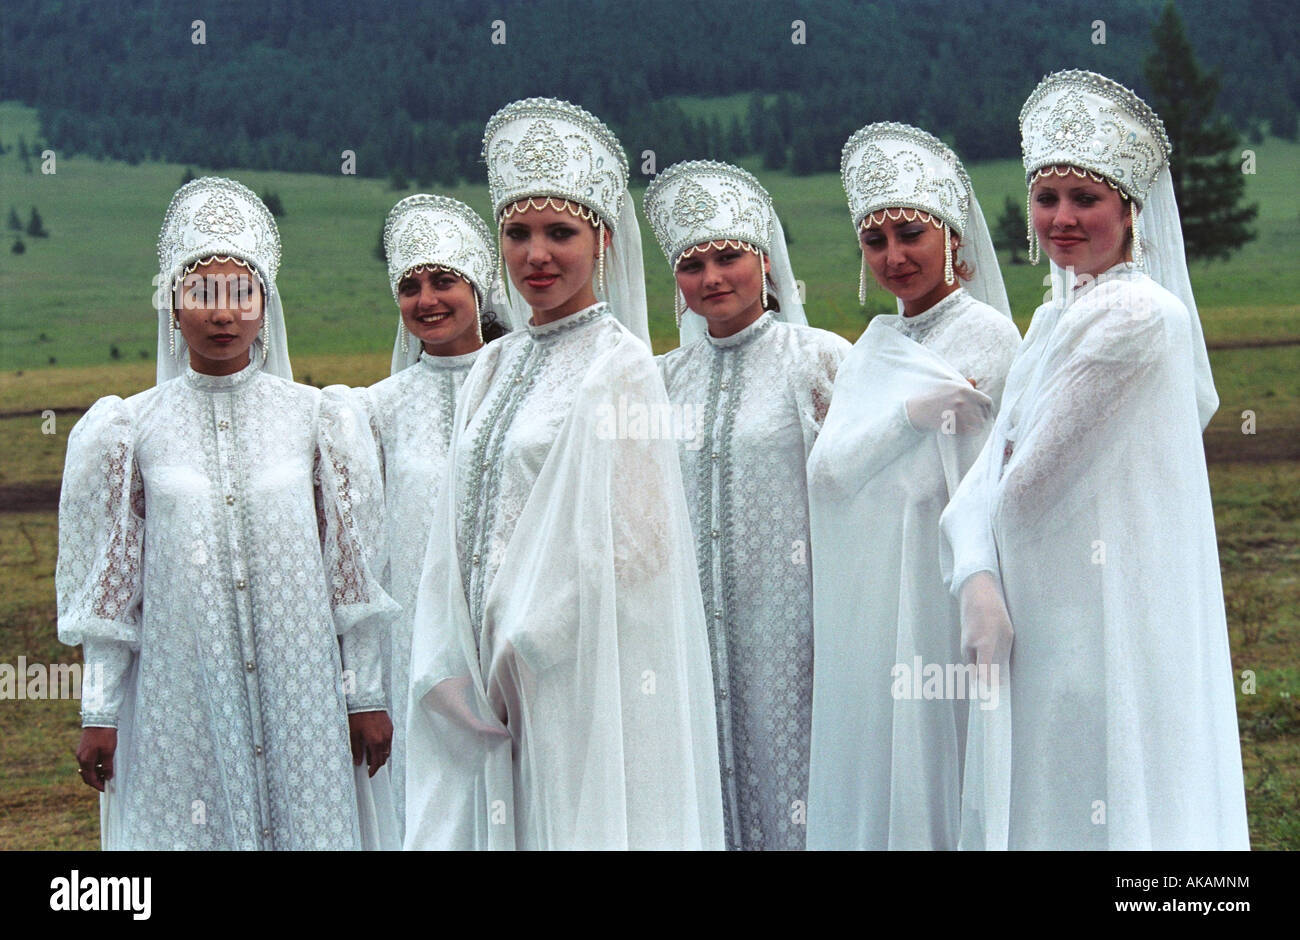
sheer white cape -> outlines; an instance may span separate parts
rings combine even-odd
[[[539,473],[484,602],[481,651],[476,648],[458,559],[456,479],[450,472],[438,503],[417,602],[408,724],[406,848],[721,848],[722,840],[720,785],[709,654],[689,520],[674,441],[615,434],[606,420],[620,401],[667,407],[667,397],[648,349],[620,327],[622,340],[594,358]],[[491,357],[478,359],[459,400],[448,465],[455,467],[458,449],[472,445],[462,432],[492,377]]]

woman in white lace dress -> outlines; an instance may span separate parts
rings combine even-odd
[[[645,194],[646,215],[675,274],[682,345],[658,360],[682,433],[678,444],[693,526],[712,657],[727,848],[734,849],[802,849],[805,845],[808,754],[812,684],[812,593],[805,463],[826,415],[838,365],[850,346],[841,336],[807,326],[782,231],[767,191],[744,169],[710,161],[692,161],[671,166],[656,177]]]
[[[1052,299],[1037,309],[1007,380],[1004,404],[987,445],[942,518],[952,552],[949,582],[960,604],[964,640],[989,662],[1010,662],[1010,729],[987,754],[986,779],[1004,778],[999,788],[986,787],[985,820],[999,845],[1030,849],[1246,849],[1248,838],[1231,666],[1213,520],[1201,434],[1218,404],[1188,275],[1168,164],[1171,149],[1160,118],[1131,91],[1095,73],[1068,70],[1046,77],[1029,97],[1020,118],[1029,196],[1032,258],[1039,243],[1052,262]]]
[[[984,440],[1020,337],[1011,320],[995,254],[969,179],[956,156],[932,135],[904,124],[869,124],[851,137],[843,150],[842,176],[863,258],[859,285],[865,302],[867,271],[898,300],[899,314],[875,317],[840,367],[828,418],[809,459],[816,648],[809,811],[810,849],[952,849],[959,843],[968,706],[979,690],[973,683],[934,685],[933,676],[966,679],[956,607],[945,591],[940,568],[939,515]]]
[[[448,477],[439,501],[419,592],[412,647],[405,841],[408,848],[713,848],[721,846],[720,790],[707,645],[690,531],[674,442],[620,421],[620,416],[668,405],[648,344],[640,243],[623,148],[604,124],[574,104],[548,99],[525,99],[500,110],[488,123],[483,144],[504,264],[520,300],[512,308],[513,333],[481,351],[461,391],[450,448]]]
[[[384,478],[388,559],[384,587],[402,608],[385,643],[385,692],[395,729],[391,759],[394,805],[399,831],[404,825],[405,728],[412,620],[437,496],[445,477],[448,449],[458,394],[484,343],[507,332],[486,304],[496,275],[496,248],[489,228],[469,206],[448,197],[420,193],[402,199],[389,214],[384,231],[389,283],[400,312],[389,378],[357,391],[358,404],[368,414]]]
[[[281,247],[273,218],[253,193],[234,181],[204,177],[179,189],[167,211],[160,238],[158,385],[125,400],[112,395],[95,403],[70,434],[61,497],[57,582],[59,639],[82,646],[90,682],[83,698],[83,736],[78,755],[82,779],[105,794],[103,844],[108,849],[354,849],[364,845],[357,790],[369,782],[349,761],[364,758],[372,775],[386,760],[391,737],[380,675],[381,638],[396,607],[372,575],[382,547],[380,483],[366,427],[342,397],[292,383],[276,279]]]

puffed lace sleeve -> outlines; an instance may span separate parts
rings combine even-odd
[[[385,560],[382,480],[368,418],[358,406],[350,389],[334,385],[321,393],[317,422],[317,449],[314,472],[316,505],[331,606],[341,647],[349,713],[386,709],[382,678],[383,638],[398,607],[381,586],[380,576]]]
[[[59,640],[70,645],[82,645],[86,671],[83,683],[82,718],[84,726],[116,727],[123,692],[140,639],[143,568],[144,513],[143,484],[135,463],[132,419],[124,400],[111,395],[98,401],[70,431],[59,507],[59,548],[56,568],[57,624]]]

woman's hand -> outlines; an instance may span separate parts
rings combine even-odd
[[[1000,586],[990,571],[980,571],[970,576],[963,584],[960,591],[961,643],[963,655],[982,666],[996,666],[1000,671],[1008,668],[1014,634]]]
[[[102,793],[105,789],[105,784],[113,775],[113,763],[117,742],[117,732],[115,728],[89,727],[84,729],[76,754],[82,781]]]
[[[915,429],[923,431],[938,431],[951,434],[963,434],[978,430],[985,424],[992,412],[992,398],[975,389],[973,383],[969,387],[955,384],[909,400],[906,404],[907,418]]]
[[[368,765],[368,774],[371,778],[388,759],[391,751],[393,727],[386,710],[354,713],[348,716],[352,753],[354,766],[360,765],[365,760]]]

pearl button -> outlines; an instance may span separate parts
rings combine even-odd
[[[228,421],[222,420],[218,422],[218,429],[222,431],[228,430],[230,425]]]
[[[719,459],[719,453],[717,452],[712,452],[710,456],[711,456],[711,459],[715,461]]]
[[[472,557],[472,564],[477,567],[480,563],[480,555],[476,552]]]
[[[269,828],[265,828],[261,831],[264,838],[269,838],[271,834],[271,830]]]
[[[235,587],[239,590],[243,590],[247,587],[245,579],[238,579],[235,583]]]
[[[235,502],[235,497],[231,494],[227,494],[225,498],[226,504],[229,506],[233,506]]]
[[[255,663],[250,660],[245,663],[246,670],[251,673],[255,670]]]
[[[713,529],[711,533],[712,538],[716,539],[720,537],[720,533],[718,529]]]
[[[254,751],[255,749],[255,755],[259,756],[263,756],[263,747],[260,745],[256,745]]]

